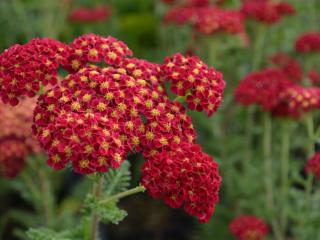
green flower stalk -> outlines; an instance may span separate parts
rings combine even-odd
[[[289,120],[283,120],[281,123],[282,134],[281,135],[281,189],[282,203],[285,204],[287,200],[288,196],[288,191],[290,186],[289,179],[289,170],[290,148],[290,141],[291,121]],[[280,220],[283,233],[284,232],[286,231],[287,223],[287,214],[288,214],[286,209],[283,204],[281,211],[281,218]]]

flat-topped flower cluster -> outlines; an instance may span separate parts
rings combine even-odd
[[[169,57],[160,65],[132,57],[132,51],[122,42],[111,37],[103,37],[88,33],[76,39],[69,45],[50,39],[36,39],[24,45],[15,45],[0,55],[0,94],[3,102],[17,105],[22,97],[33,97],[47,85],[47,90],[40,96],[34,111],[33,132],[48,155],[48,164],[53,168],[59,170],[70,164],[75,172],[86,174],[108,171],[109,168],[118,168],[130,153],[142,153],[146,160],[143,170],[143,184],[154,198],[163,198],[170,206],[177,207],[184,205],[187,212],[198,217],[200,221],[207,221],[213,213],[214,206],[218,199],[218,193],[221,181],[216,163],[195,144],[196,135],[191,118],[187,115],[184,105],[169,98],[165,86],[165,82],[171,83],[173,92],[185,98],[188,107],[212,115],[220,105],[225,84],[221,73],[208,66],[196,57],[185,57],[179,54]],[[57,78],[58,70],[60,66],[70,73],[59,81]]]

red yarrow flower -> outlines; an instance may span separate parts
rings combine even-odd
[[[110,17],[111,13],[111,8],[108,6],[99,6],[94,8],[90,8],[82,7],[76,8],[70,13],[69,17],[69,21],[73,22],[88,23],[99,22],[104,21]]]
[[[255,216],[244,215],[238,217],[233,220],[229,226],[229,228],[232,234],[239,240],[263,240],[266,235],[268,234],[269,230],[269,229],[267,225],[262,219],[258,218]]]
[[[12,105],[17,105],[19,101],[18,98],[22,96],[34,97],[39,91],[41,86],[45,86],[49,84],[54,85],[57,83],[57,71],[60,64],[66,64],[69,53],[67,45],[52,39],[45,38],[43,39],[34,39],[23,46],[17,44],[4,51],[0,56],[0,95],[3,101]]]
[[[271,58],[271,62],[282,70],[284,74],[286,74],[288,78],[294,82],[300,82],[302,79],[302,68],[299,62],[293,58],[289,55],[285,53],[276,53],[278,54],[274,54]]]
[[[161,67],[164,79],[170,82],[172,92],[180,96],[186,97],[187,104],[190,109],[200,111],[205,111],[210,116],[217,111],[222,101],[222,97],[225,86],[225,82],[221,73],[203,63],[199,58],[194,56],[190,57],[185,57],[180,54],[176,54],[171,57],[167,57]]]
[[[42,146],[49,154],[48,165],[58,170],[65,167],[68,162],[72,164],[75,171],[86,174],[107,171],[110,167],[115,168],[119,167],[128,154],[134,152],[140,152],[143,146],[146,155],[153,155],[157,149],[166,147],[175,142],[185,141],[194,142],[195,136],[190,117],[185,114],[181,104],[170,102],[159,82],[159,67],[144,60],[133,59],[124,62],[120,68],[102,68],[91,66],[80,69],[77,73],[71,74],[61,81],[61,86],[57,86],[41,96],[34,114],[34,131]]]
[[[314,175],[318,178],[320,178],[320,153],[318,152],[317,152],[310,158],[305,166],[305,170],[306,172]]]
[[[261,106],[263,110],[268,111],[272,110],[278,103],[280,94],[286,89],[293,84],[281,70],[272,68],[269,68],[264,70],[250,73],[242,80],[236,89],[235,93],[235,97],[236,101],[246,106],[254,104]]]
[[[308,76],[309,80],[311,81],[312,85],[319,86],[320,84],[320,73],[314,69],[313,69],[309,71]]]
[[[244,33],[244,21],[243,17],[241,13],[235,10],[227,10],[216,7],[209,6],[203,7],[191,7],[175,7],[169,10],[165,16],[163,20],[167,23],[171,22],[179,24],[191,24],[193,30],[200,33],[209,35],[220,32],[225,32],[229,34],[239,34]]]
[[[287,15],[291,15],[295,13],[295,10],[293,6],[288,3],[282,2],[279,3],[273,2],[269,0],[248,0],[243,3],[241,11],[247,18],[257,20],[255,21],[261,22],[267,24],[273,24],[279,22],[283,17]]]
[[[315,109],[320,109],[320,89],[315,87],[292,86],[280,93],[278,102],[276,106],[272,110],[272,115],[279,117],[288,117],[299,118],[305,113],[309,112]]]
[[[221,178],[218,171],[218,164],[208,155],[203,153],[199,145],[185,143],[181,143],[173,146],[171,150],[159,152],[155,157],[146,161],[142,168],[142,183],[146,188],[151,196],[157,199],[163,199],[165,203],[174,208],[178,208],[183,206],[186,212],[198,218],[200,222],[207,222],[213,213],[215,205],[218,201],[218,194],[221,183]]]
[[[40,148],[36,140],[33,138],[31,129],[33,109],[35,105],[35,101],[30,99],[22,99],[19,106],[13,107],[0,103],[0,130],[1,128],[0,137],[0,175],[9,178],[13,178],[19,174],[24,168],[27,156],[32,154],[36,154],[40,153]]]
[[[295,48],[297,52],[302,53],[319,52],[320,50],[320,33],[318,32],[307,32],[298,37],[295,43]]]
[[[93,63],[104,61],[108,65],[113,66],[117,66],[121,63],[124,58],[132,55],[132,51],[128,48],[126,44],[110,36],[108,37],[104,37],[100,36],[90,33],[81,36],[75,39],[69,46],[71,48],[70,53],[69,62],[69,66],[66,68],[71,72],[75,72],[90,62],[95,62]]]

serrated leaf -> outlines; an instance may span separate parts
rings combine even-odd
[[[80,238],[76,237],[76,231],[68,230],[60,232],[55,232],[54,230],[46,228],[40,228],[36,229],[32,228],[33,229],[29,229],[26,234],[29,240],[80,240]]]
[[[108,223],[110,222],[114,224],[118,224],[121,221],[127,216],[127,212],[124,210],[118,208],[114,202],[111,202],[106,205],[100,205],[97,209],[97,214],[103,223]]]
[[[131,175],[129,168],[130,168],[130,164],[129,161],[124,161],[121,166],[117,169],[110,169],[105,175],[104,173],[105,182],[104,186],[105,186],[104,196],[107,197],[118,193],[127,190],[130,185]]]

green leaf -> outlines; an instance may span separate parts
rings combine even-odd
[[[78,229],[68,230],[60,232],[57,232],[51,229],[45,228],[40,228],[34,229],[36,228],[31,228],[26,233],[29,240],[78,240],[82,239],[77,236],[78,232]]]
[[[120,192],[126,191],[130,185],[131,176],[130,169],[130,162],[128,161],[124,161],[121,166],[117,169],[116,170],[110,169],[105,175],[104,173],[105,180],[104,187],[105,185],[104,196],[107,197],[116,194]]]
[[[106,223],[110,223],[117,224],[121,221],[127,216],[127,212],[123,210],[118,208],[115,202],[110,202],[106,204],[101,204],[92,194],[88,194],[84,202],[84,207],[83,211],[85,215],[90,216],[93,212],[97,214],[101,222]]]
[[[127,216],[127,212],[124,210],[118,208],[114,202],[111,202],[105,205],[101,205],[95,210],[97,210],[97,214],[103,223],[108,223],[110,222],[114,224],[118,224],[121,221]]]

